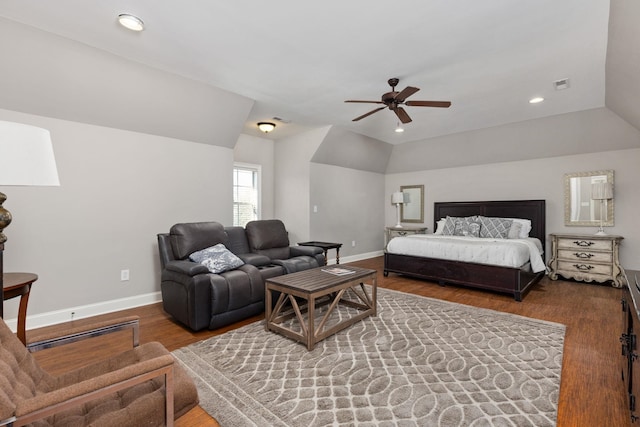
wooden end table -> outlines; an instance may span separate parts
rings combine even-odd
[[[265,283],[265,328],[306,344],[308,350],[312,350],[318,342],[368,316],[377,316],[377,287],[376,270],[347,266],[338,269],[352,271],[352,274],[338,275],[324,271],[333,267],[322,267],[285,275],[268,279]],[[335,324],[327,326],[328,321],[338,304],[346,305],[356,309],[356,315],[346,317]],[[327,310],[316,326],[315,311],[322,304],[329,304]],[[282,323],[293,318],[297,319],[296,330],[288,327]],[[342,298],[347,290],[353,291],[355,298]],[[281,293],[273,306],[273,295],[276,291]],[[369,293],[365,287],[365,282],[370,285]],[[287,302],[291,303],[291,309],[285,308]]]
[[[19,296],[21,296],[19,306],[17,336],[26,346],[26,315],[29,296],[32,284],[38,279],[38,275],[31,273],[3,273],[3,300],[5,300]]]
[[[329,249],[336,249],[336,264],[339,264],[339,251],[343,243],[336,243],[316,241],[310,241],[306,242],[301,242],[297,245],[304,246],[314,246],[322,248],[324,253],[325,266],[327,263],[327,254]]]

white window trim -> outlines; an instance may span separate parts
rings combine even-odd
[[[246,169],[258,171],[257,172],[258,177],[257,182],[257,193],[258,191],[257,200],[257,219],[262,219],[262,166],[258,164],[254,164],[241,162],[234,162],[233,169]],[[232,205],[236,201],[232,200]]]

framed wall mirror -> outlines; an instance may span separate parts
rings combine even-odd
[[[409,201],[401,205],[401,222],[412,223],[424,223],[424,185],[411,185],[409,186],[401,186],[400,191],[408,195]]]
[[[565,174],[565,226],[600,226],[602,217],[602,226],[614,226],[614,207],[613,190],[612,191],[611,199],[606,200],[598,199],[594,199],[594,197],[600,197],[593,194],[594,184],[603,183],[609,183],[613,189],[614,181],[614,170],[597,171]]]

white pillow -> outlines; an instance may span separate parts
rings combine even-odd
[[[509,239],[519,239],[522,228],[522,223],[515,221],[513,221],[509,230],[507,237]]]
[[[510,219],[515,222],[517,222],[521,224],[521,229],[519,233],[519,238],[523,239],[529,237],[529,234],[532,228],[531,224],[531,220],[526,219],[514,218],[507,218],[505,219]]]
[[[446,219],[441,219],[437,221],[436,225],[436,229],[434,233],[434,234],[439,235],[441,235],[443,232],[444,226],[445,228]]]

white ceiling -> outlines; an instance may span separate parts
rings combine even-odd
[[[168,71],[248,97],[256,101],[243,132],[259,136],[254,123],[277,116],[292,122],[279,124],[269,137],[279,138],[321,126],[334,125],[393,144],[604,106],[605,90],[605,66],[609,9],[609,0],[463,0],[449,1],[405,0],[394,2],[375,0],[328,0],[312,3],[296,0],[173,1],[167,0],[55,0],[0,0],[0,16],[48,31]],[[421,88],[410,100],[450,100],[451,108],[405,107],[413,121],[402,135],[394,132],[398,119],[387,109],[354,123],[350,120],[378,106],[343,103],[347,99],[377,100],[389,89],[388,78],[400,77],[399,90],[409,85]],[[143,19],[147,28],[141,33],[132,33],[118,26],[116,18],[119,13],[132,13]],[[554,80],[570,78],[570,89],[554,91]],[[546,97],[542,104],[530,105],[527,100],[534,96]]]

